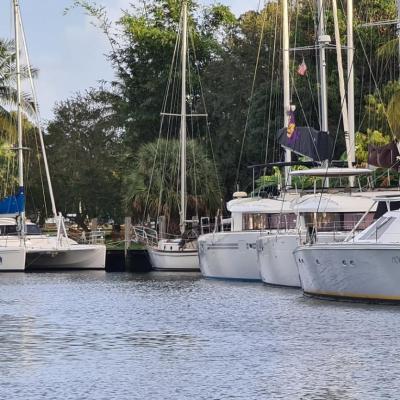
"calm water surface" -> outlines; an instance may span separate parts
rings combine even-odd
[[[91,272],[93,273],[0,274],[0,399],[308,399],[400,399],[400,308],[326,302],[304,298],[295,290],[274,289],[258,284],[235,283],[203,280],[197,275],[152,274],[144,276]]]

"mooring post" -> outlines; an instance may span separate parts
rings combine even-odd
[[[97,218],[93,218],[91,221],[91,229],[90,240],[89,238],[90,243],[95,243],[97,239],[96,234],[97,229],[98,225],[98,220]]]
[[[131,236],[132,221],[131,217],[125,217],[125,234],[124,238],[125,248],[125,259],[127,256],[128,250],[130,246],[132,237]]]

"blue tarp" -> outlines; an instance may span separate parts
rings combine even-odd
[[[4,214],[13,215],[17,215],[24,211],[25,207],[25,199],[24,188],[20,187],[15,195],[11,196],[8,197],[2,200],[0,200],[0,215],[6,215]]]

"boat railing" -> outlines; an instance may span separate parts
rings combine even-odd
[[[136,243],[148,246],[157,246],[158,240],[158,235],[157,231],[151,228],[144,226],[133,226],[132,229],[132,241]]]
[[[89,235],[88,242],[90,244],[95,244],[93,245],[100,244],[104,244],[105,242],[105,232],[100,230],[94,230],[96,231],[91,231]]]

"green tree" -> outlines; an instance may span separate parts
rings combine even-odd
[[[83,224],[85,217],[121,217],[123,212],[121,208],[121,184],[122,176],[121,172],[123,156],[121,145],[121,130],[119,126],[119,121],[112,106],[115,97],[112,93],[102,90],[93,89],[83,94],[78,94],[73,98],[57,104],[54,111],[56,117],[48,124],[46,140],[49,162],[54,184],[54,190],[58,206],[64,214],[74,213],[81,217],[79,222]]]
[[[128,168],[131,172],[127,175],[124,183],[125,193],[124,199],[126,205],[138,222],[149,216],[154,218],[160,215],[166,216],[171,228],[178,228],[180,199],[179,184],[179,177],[180,171],[179,162],[180,146],[179,141],[162,139],[161,140],[145,144],[140,147],[133,163]],[[207,156],[205,147],[195,140],[189,140],[187,144],[187,167],[188,217],[195,216],[214,216],[222,201],[219,187],[214,171],[214,166]]]

